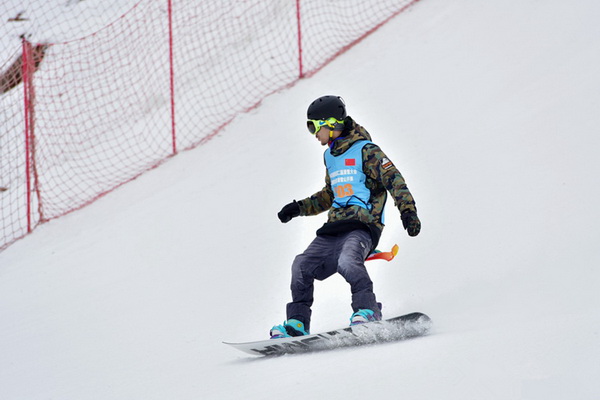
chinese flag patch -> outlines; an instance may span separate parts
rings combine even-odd
[[[345,159],[345,166],[355,166],[356,164],[356,160],[354,159]]]

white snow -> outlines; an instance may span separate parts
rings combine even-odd
[[[178,156],[82,210],[44,225],[0,254],[0,399],[263,399],[267,398],[346,399],[596,399],[600,397],[599,224],[598,196],[600,101],[600,5],[594,1],[516,1],[422,0],[309,79],[266,99],[258,109],[243,115],[207,144]],[[305,355],[263,359],[250,357],[220,343],[265,339],[271,326],[282,321],[289,296],[289,269],[294,256],[306,247],[325,217],[299,218],[282,225],[275,216],[283,204],[319,191],[323,183],[322,147],[304,130],[306,107],[315,97],[332,93],[344,96],[351,115],[368,130],[403,173],[416,199],[424,230],[417,238],[408,238],[391,203],[380,247],[385,250],[397,241],[401,252],[392,263],[374,261],[368,265],[386,316],[422,310],[435,321],[432,335],[409,341]],[[351,312],[349,288],[338,275],[317,285],[312,332],[344,326]]]

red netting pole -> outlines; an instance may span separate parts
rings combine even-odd
[[[172,22],[173,18],[172,13],[172,0],[168,0],[168,7],[169,29],[169,52],[170,74],[170,84],[171,118],[172,140],[172,151],[174,156],[177,152],[175,120],[175,104],[174,81],[174,69],[173,46],[173,33]]]
[[[301,19],[301,15],[300,0],[296,0],[296,7],[297,27],[298,53],[299,75],[299,79],[304,77],[303,65],[302,48],[302,40]]]
[[[26,206],[27,232],[31,233],[32,229],[31,224],[31,139],[30,130],[31,96],[30,87],[31,71],[30,67],[31,59],[31,44],[23,37],[22,44],[22,80],[24,92],[24,103],[25,141],[25,162],[26,184]]]

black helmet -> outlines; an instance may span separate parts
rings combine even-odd
[[[307,119],[312,120],[324,120],[332,117],[340,121],[344,120],[347,116],[344,100],[339,96],[331,95],[327,95],[319,98],[312,102],[308,108],[307,113]]]

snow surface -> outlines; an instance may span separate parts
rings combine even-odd
[[[599,224],[598,196],[600,101],[600,4],[595,1],[516,1],[422,0],[312,77],[265,100],[261,107],[241,116],[208,144],[183,154],[82,210],[45,225],[0,254],[0,399],[258,399],[273,398],[342,399],[377,398],[428,399],[600,399]],[[393,263],[371,262],[369,268],[386,317],[419,310],[433,317],[434,330],[430,336],[403,342],[304,355],[264,359],[250,357],[220,343],[264,339],[271,325],[282,322],[289,295],[289,267],[295,255],[304,249],[325,217],[299,218],[282,225],[275,216],[282,205],[320,190],[323,180],[322,149],[304,129],[305,108],[314,98],[332,92],[345,97],[351,115],[368,129],[404,175],[416,199],[424,230],[413,239],[404,233],[397,212],[390,203],[381,249],[398,242],[401,252]],[[337,275],[317,285],[312,331],[342,327],[351,313],[349,289]]]

